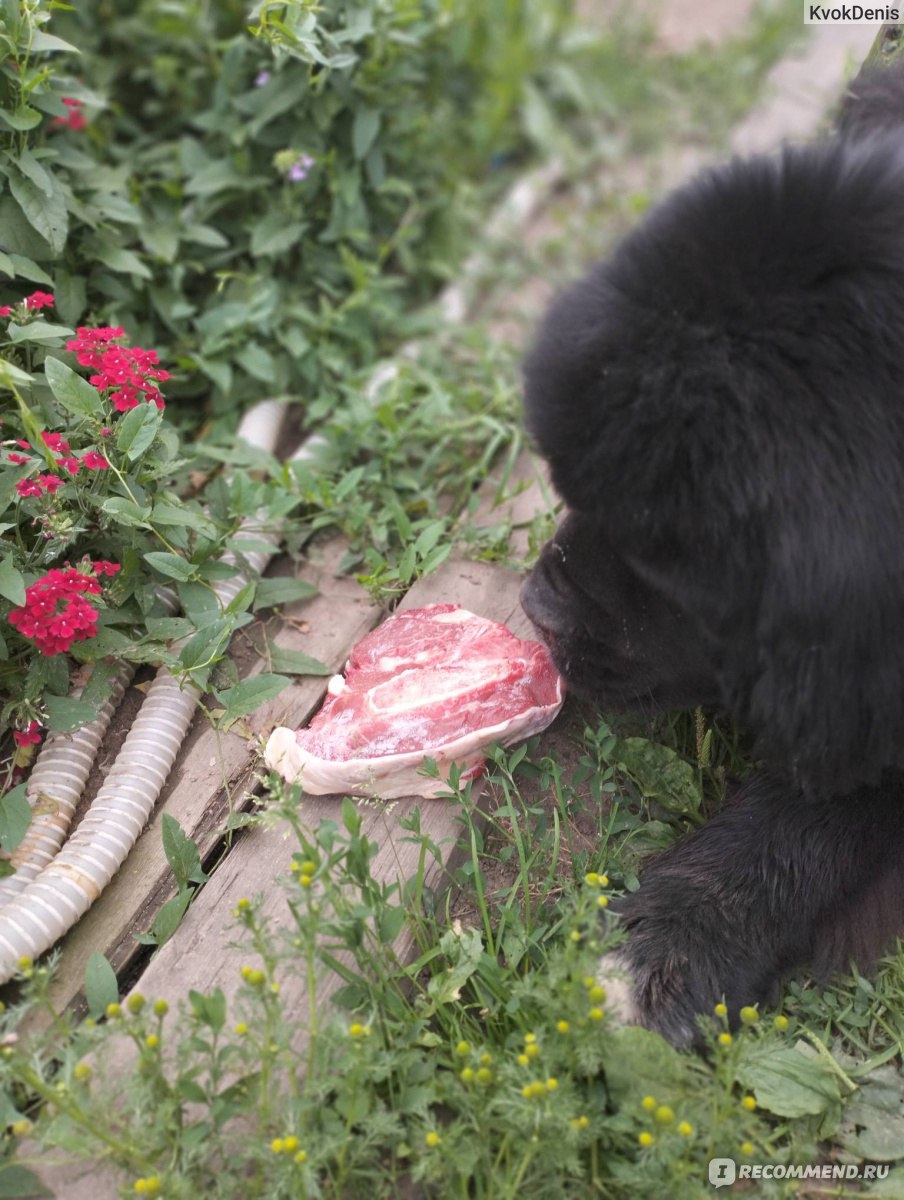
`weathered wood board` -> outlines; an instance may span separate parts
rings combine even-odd
[[[242,834],[194,901],[176,935],[155,954],[134,988],[149,998],[166,998],[174,1009],[191,988],[206,992],[220,986],[231,1005],[242,984],[240,970],[244,964],[257,965],[255,955],[243,940],[232,913],[239,898],[260,896],[262,914],[278,926],[290,927],[291,917],[279,879],[287,875],[297,845],[289,828],[254,826]],[[440,860],[427,857],[423,880],[435,893],[444,890],[463,853],[458,805],[452,801],[418,799],[402,800],[386,806],[362,805],[363,833],[380,847],[370,865],[374,877],[384,882],[405,881],[418,871],[419,846],[409,841],[400,822],[419,807],[421,828],[441,850]],[[433,575],[418,584],[406,595],[401,607],[407,608],[452,601],[491,619],[501,621],[520,636],[530,636],[530,626],[518,603],[520,574],[484,563],[447,562]],[[43,1181],[65,1200],[110,1200],[117,1195],[118,1177],[102,1164],[59,1161],[33,1164]],[[298,1044],[305,1042],[309,996],[301,971],[279,980],[286,1012],[298,1020]],[[338,818],[339,798],[302,796],[302,823],[313,832],[323,818]],[[320,1013],[343,981],[336,973],[323,973],[317,984],[316,1007]],[[416,952],[413,935],[405,928],[395,943],[395,951],[401,961],[409,961]],[[281,696],[285,715],[309,708],[307,699]],[[128,1067],[131,1045],[124,1045],[123,1068]],[[308,695],[307,680],[291,689]],[[270,708],[270,725],[282,720]],[[375,610],[367,609],[365,624],[370,624]],[[478,803],[481,790],[476,786],[471,794]]]
[[[152,818],[121,869],[101,897],[61,943],[62,959],[51,993],[58,1008],[70,1004],[82,989],[86,963],[92,951],[101,950],[120,974],[141,949],[134,936],[149,929],[159,909],[175,892],[175,881],[164,854],[161,830],[163,813],[171,814],[201,849],[202,859],[216,844],[229,810],[248,807],[255,782],[259,737],[281,722],[301,726],[320,703],[327,682],[322,677],[306,677],[273,701],[261,707],[244,722],[251,737],[232,732],[218,735],[200,713],[181,752]],[[351,645],[379,620],[381,613],[353,579],[335,574],[346,543],[339,538],[314,548],[312,562],[303,564],[298,574],[318,587],[320,593],[308,601],[285,607],[285,619],[271,640],[281,648],[301,651],[339,670]],[[264,659],[256,655],[244,673],[249,676],[267,669]]]

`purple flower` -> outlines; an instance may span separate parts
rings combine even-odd
[[[306,179],[310,169],[314,164],[314,160],[309,154],[302,154],[289,168],[287,172],[287,177],[290,182],[300,182]]]
[[[262,87],[269,83],[272,77],[271,73],[265,69],[259,72],[255,78],[254,83],[255,87]]]

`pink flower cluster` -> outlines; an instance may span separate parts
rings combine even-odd
[[[66,127],[80,132],[87,126],[87,120],[82,110],[83,102],[74,97],[62,97],[62,102],[69,110],[66,116],[56,116],[50,123],[52,128]]]
[[[94,576],[72,567],[53,568],[44,576],[26,589],[25,607],[13,609],[9,615],[9,622],[24,637],[33,641],[43,655],[49,656],[68,651],[73,643],[93,637],[97,631],[98,612],[84,594],[100,594],[101,586],[95,575],[112,575],[119,571],[120,565],[101,560],[83,565],[94,570]]]
[[[156,351],[118,345],[125,335],[122,327],[103,327],[97,328],[77,327],[77,338],[66,343],[67,350],[75,352],[78,363],[95,371],[89,378],[90,383],[101,391],[109,391],[109,398],[115,411],[123,412],[136,407],[141,401],[152,402],[161,410],[165,407],[164,399],[156,384],[171,379],[170,373],[158,367],[159,360]]]
[[[94,471],[109,469],[109,462],[103,455],[95,451],[87,451],[80,458],[70,453],[70,443],[62,438],[62,434],[46,431],[41,434],[42,441],[54,454],[60,456],[55,458],[56,465],[72,475],[77,474],[81,467]],[[21,480],[16,483],[15,490],[20,497],[40,496],[47,492],[54,492],[64,485],[64,480],[53,474],[43,474],[34,479]],[[28,464],[33,460],[27,455],[16,452],[8,452],[7,460],[16,465]],[[28,441],[17,441],[17,445],[24,449],[32,449]]]
[[[38,311],[55,305],[55,298],[53,294],[37,291],[19,301],[19,305],[23,305],[28,311]],[[17,305],[5,305],[0,307],[0,317],[9,317]]]

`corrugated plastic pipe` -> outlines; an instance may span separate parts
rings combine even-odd
[[[166,668],[159,670],[118,757],[80,824],[64,847],[30,877],[0,912],[0,983],[15,975],[21,957],[35,958],[56,943],[89,908],[125,860],[151,814],[195,715],[199,689],[181,686]],[[93,757],[116,703],[111,695],[109,716],[101,712],[89,733],[54,736],[48,744],[47,766],[35,765],[39,785],[54,789],[43,794],[71,814],[89,773]],[[242,556],[247,567],[232,578],[212,584],[221,605],[227,606],[249,579],[262,572],[280,544],[278,535],[239,530],[235,539],[269,543],[270,550],[250,549]],[[249,411],[239,427],[238,436],[263,450],[274,452],[285,407],[269,400]],[[50,846],[42,841],[49,823],[41,821],[32,841],[50,852]],[[115,686],[121,696],[128,681],[124,673]],[[236,555],[226,552],[222,561],[236,563]],[[63,752],[68,740],[69,757]]]

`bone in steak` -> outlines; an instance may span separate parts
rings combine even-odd
[[[434,796],[446,790],[450,763],[457,763],[463,780],[479,775],[484,763],[483,748],[494,742],[508,745],[537,733],[551,723],[563,703],[563,684],[544,645],[519,639],[505,627],[449,603],[396,612],[353,647],[344,673],[331,678],[324,704],[306,729],[275,728],[266,745],[265,763],[291,782],[298,780],[309,794],[356,793],[391,799],[403,796]],[[442,779],[428,778],[419,773],[426,755],[436,760]]]

